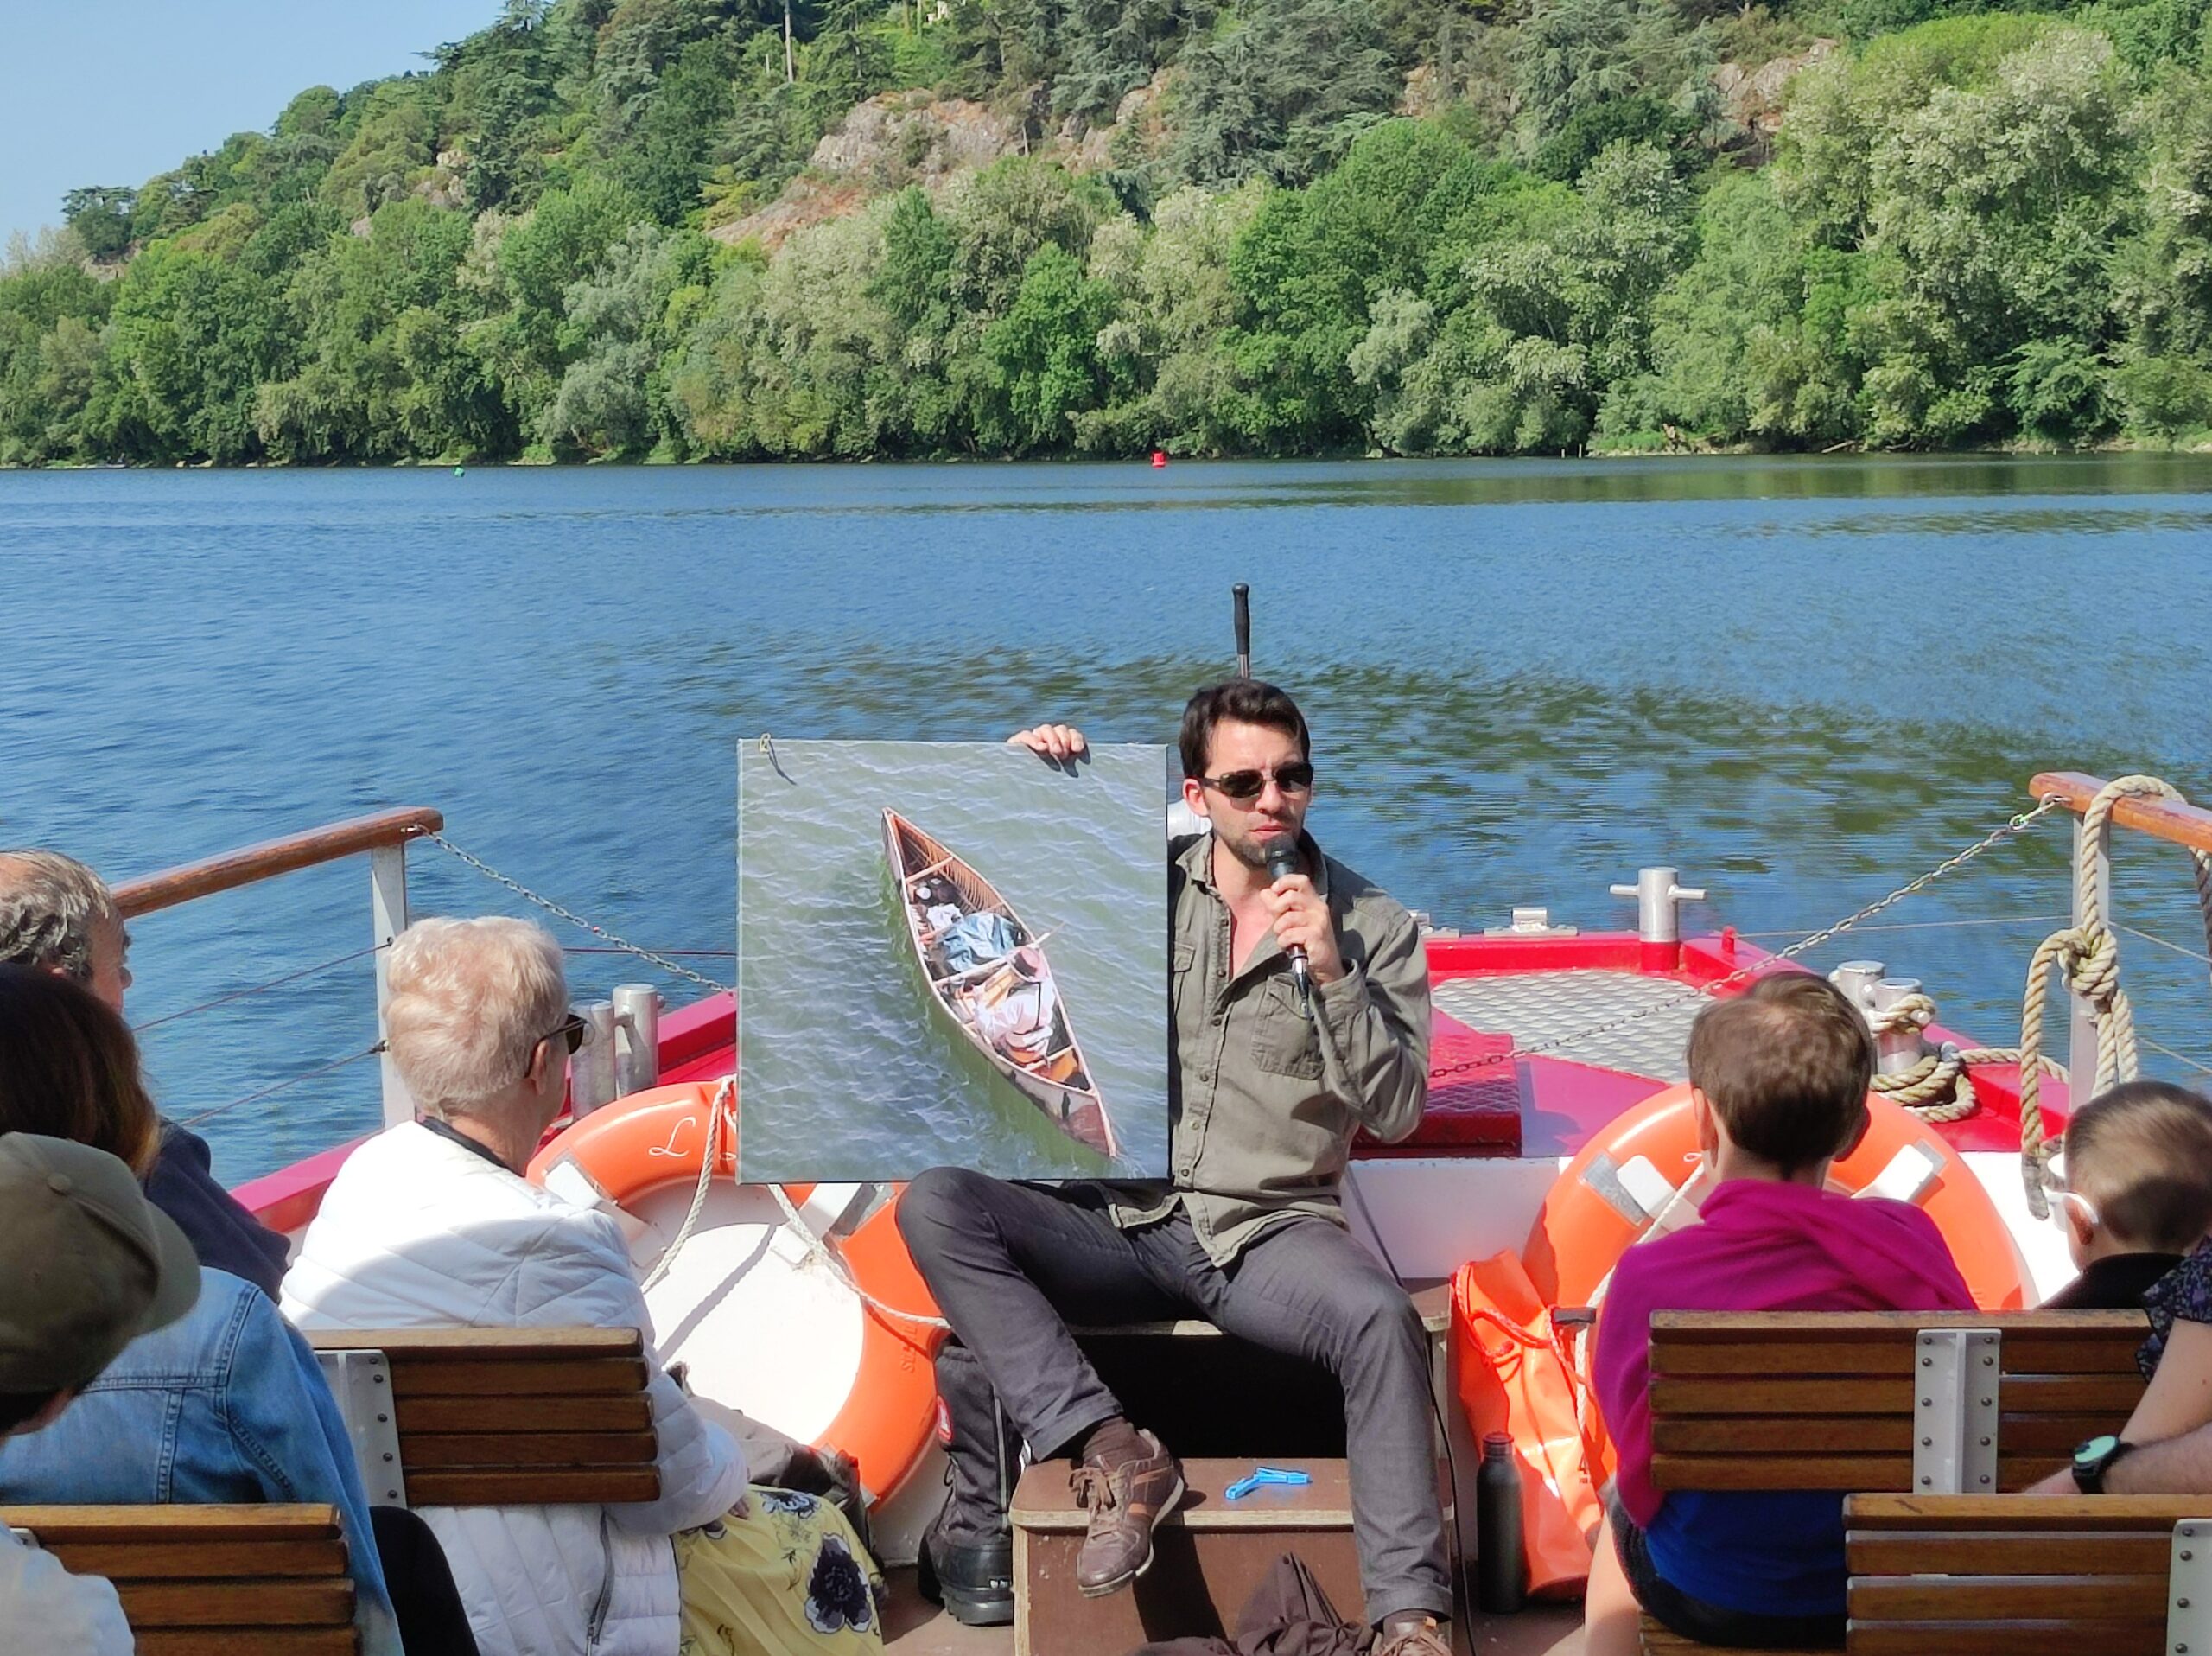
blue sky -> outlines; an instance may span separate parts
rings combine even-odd
[[[426,67],[416,54],[480,28],[499,13],[499,0],[0,0],[0,247],[12,232],[60,222],[60,199],[69,189],[86,184],[134,185],[239,131],[268,128],[293,94],[316,83],[345,89],[365,80]]]

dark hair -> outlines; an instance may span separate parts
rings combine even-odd
[[[0,1392],[0,1437],[13,1431],[47,1407],[59,1393],[54,1390],[23,1393]]]
[[[137,1042],[119,1016],[77,983],[55,972],[14,964],[0,964],[0,1132],[24,1131],[75,1141],[108,1151],[143,1175],[151,1165],[159,1143],[159,1117],[143,1085]]]
[[[1210,760],[1211,738],[1216,725],[1226,720],[1263,726],[1297,738],[1302,758],[1311,758],[1310,734],[1305,718],[1290,696],[1276,686],[1255,679],[1236,678],[1202,688],[1191,697],[1183,714],[1178,739],[1185,777],[1198,778],[1205,775]]]
[[[1735,1146],[1790,1174],[1840,1153],[1860,1124],[1877,1057],[1867,1022],[1848,998],[1827,982],[1809,973],[1788,971],[1761,978],[1745,994],[1706,1009],[1694,1023],[1687,1052],[1689,1080],[1707,1099]]]
[[[2180,1086],[2158,1081],[2136,1081],[2119,1085],[2089,1100],[2073,1114],[2064,1137],[2066,1186],[2088,1201],[2114,1239],[2147,1252],[2188,1254],[2212,1227],[2212,1099]]]

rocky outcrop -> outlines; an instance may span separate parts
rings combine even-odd
[[[1122,164],[1117,156],[1130,144],[1141,154],[1158,138],[1163,75],[1123,96],[1110,124],[1071,115],[1036,137],[1022,120],[973,100],[936,98],[917,92],[884,93],[855,106],[838,126],[818,141],[806,168],[772,202],[732,221],[710,227],[709,235],[731,245],[753,240],[772,252],[800,230],[854,212],[870,200],[912,184],[934,191],[962,175],[978,171],[1010,155],[1033,154],[1081,172]]]
[[[1770,143],[1782,125],[1784,95],[1789,81],[1801,69],[1827,59],[1840,48],[1838,41],[1821,37],[1801,53],[1777,57],[1757,65],[1725,61],[1713,71],[1713,86],[1721,99],[1723,117],[1757,143]]]

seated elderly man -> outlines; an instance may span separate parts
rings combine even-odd
[[[569,1010],[559,947],[542,929],[518,920],[423,920],[402,933],[390,950],[385,1017],[390,1054],[423,1114],[374,1137],[350,1156],[326,1196],[284,1283],[283,1309],[303,1328],[601,1326],[652,1329],[623,1236],[609,1215],[569,1204],[526,1181],[523,1170],[564,1102],[565,1059],[581,1046],[587,1025]],[[880,1649],[866,1557],[834,1507],[797,1494],[747,1500],[747,1465],[737,1444],[663,1371],[650,1385],[663,1493],[652,1503],[423,1510],[448,1552],[483,1656],[668,1656],[760,1651]],[[817,1593],[830,1581],[855,1590]]]
[[[118,1014],[133,978],[126,963],[130,938],[112,893],[92,868],[59,853],[36,850],[0,850],[0,960],[56,972],[84,985]],[[284,1266],[285,1239],[259,1224],[212,1175],[210,1152],[203,1139],[163,1118],[157,1155],[145,1181],[148,1195],[192,1240],[199,1262],[245,1279],[275,1297]]]

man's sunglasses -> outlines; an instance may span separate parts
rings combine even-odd
[[[1232,801],[1245,803],[1258,798],[1266,787],[1271,773],[1252,769],[1233,771],[1218,777],[1199,777],[1201,784],[1217,789]],[[1272,778],[1280,790],[1287,795],[1310,792],[1315,774],[1312,763],[1302,761],[1287,763],[1272,773]]]
[[[567,1054],[573,1056],[591,1039],[592,1025],[580,1014],[572,1010],[560,1025],[540,1038],[540,1045],[546,1041],[563,1041]]]

